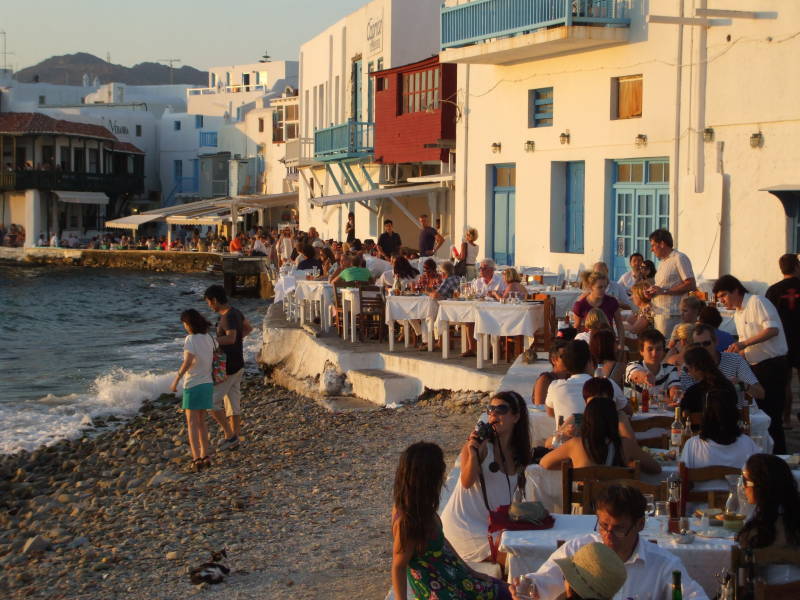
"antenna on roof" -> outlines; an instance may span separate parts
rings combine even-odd
[[[259,62],[262,63],[270,62],[271,58],[266,49],[265,51]]]
[[[0,36],[2,36],[2,51],[0,51],[0,54],[2,54],[2,67],[4,71],[8,71],[7,56],[15,53],[7,51],[6,42],[7,34],[5,30],[0,30]]]
[[[110,51],[107,51],[106,56],[106,61],[107,63],[111,63],[111,56]]]
[[[174,84],[174,63],[180,63],[182,59],[174,58],[170,58],[168,59],[159,59],[157,62],[169,64],[170,72],[170,84]]]

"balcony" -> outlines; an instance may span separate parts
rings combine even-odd
[[[373,154],[374,123],[368,122],[357,122],[350,119],[346,123],[314,131],[314,156],[316,160],[325,162],[351,158],[360,158]]]
[[[628,39],[630,22],[628,0],[467,0],[451,0],[441,9],[441,62],[506,65],[515,64],[562,54],[579,52],[626,43]]]
[[[62,171],[33,171],[4,172],[0,177],[0,190],[21,190],[30,189],[101,192],[109,194],[120,194],[124,193],[139,194],[144,192],[144,175],[83,173]]]
[[[215,87],[191,88],[187,90],[187,94],[191,96],[200,95],[229,94],[238,93],[259,92],[262,94],[266,94],[269,90],[265,84],[241,84],[239,85],[232,85]]]
[[[314,138],[296,138],[285,141],[285,150],[284,163],[286,167],[300,167],[309,165],[313,162],[314,150]]]

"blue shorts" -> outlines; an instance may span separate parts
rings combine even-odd
[[[213,403],[213,397],[214,387],[212,383],[203,383],[183,390],[183,395],[182,408],[193,410],[208,410],[212,409]]]

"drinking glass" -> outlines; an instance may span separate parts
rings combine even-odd
[[[648,516],[653,516],[655,509],[655,504],[654,495],[648,493],[643,495],[646,501],[646,512]]]
[[[513,581],[516,591],[516,596],[521,600],[539,600],[539,594],[535,582],[527,576],[523,575],[514,578]]]
[[[655,517],[659,523],[659,531],[661,534],[665,534],[668,528],[669,514],[669,503],[665,501],[655,501]]]
[[[583,513],[583,508],[581,503],[577,502],[573,502],[571,505],[571,514],[574,515],[582,515]]]

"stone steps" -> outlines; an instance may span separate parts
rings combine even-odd
[[[378,369],[348,370],[347,377],[352,386],[352,393],[359,398],[369,401],[380,406],[393,406],[416,400],[423,393],[423,385],[419,379],[394,372]]]

